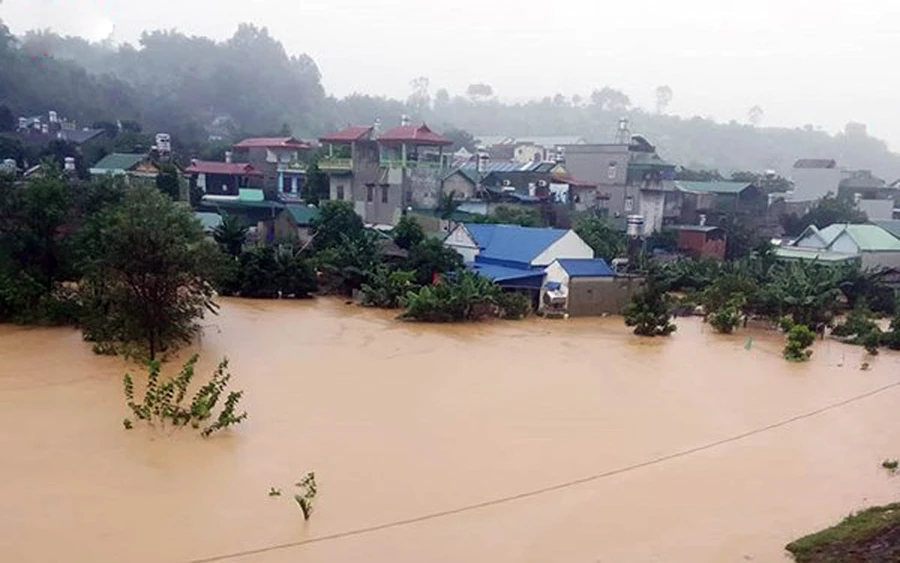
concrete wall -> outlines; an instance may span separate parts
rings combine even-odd
[[[861,265],[863,270],[871,269],[900,268],[900,252],[863,252],[861,255]]]
[[[425,168],[416,168],[406,170],[406,177],[404,183],[407,192],[411,197],[410,201],[405,201],[404,204],[419,209],[435,209],[439,203],[441,192],[441,182],[440,180],[441,170]]]
[[[579,277],[570,280],[568,286],[568,312],[570,316],[593,316],[605,314],[618,314],[622,312],[632,297],[643,285],[643,279],[628,277]]]
[[[584,145],[565,145],[566,160],[563,168],[576,179],[597,185],[594,202],[597,206],[608,209],[609,216],[621,215],[631,213],[625,210],[626,189],[629,158],[628,145]],[[583,195],[581,199],[589,199]],[[587,208],[583,204],[580,208]]]
[[[665,211],[665,192],[654,190],[640,190],[639,196],[637,213],[643,216],[644,220],[643,231],[644,235],[648,235],[660,230],[662,228]]]
[[[443,194],[455,193],[455,198],[460,200],[473,199],[475,196],[475,186],[466,178],[460,173],[456,173],[444,180],[441,189]]]
[[[842,176],[840,169],[836,168],[793,168],[791,178],[795,185],[791,201],[814,201],[825,197],[828,193],[837,194]]]

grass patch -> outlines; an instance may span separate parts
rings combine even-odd
[[[787,545],[786,549],[793,555],[797,563],[839,563],[853,561],[875,563],[900,561],[900,503],[894,503],[886,506],[870,508],[849,516],[837,525],[799,539]]]

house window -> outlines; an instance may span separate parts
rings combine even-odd
[[[614,160],[609,163],[607,174],[608,179],[613,180],[617,177],[617,164]]]
[[[336,188],[336,199],[342,202],[345,198],[345,189],[344,185],[338,185]]]
[[[389,186],[385,185],[381,185],[381,202],[385,204],[388,203],[389,197]]]
[[[373,202],[374,198],[374,186],[370,184],[366,186],[367,192],[367,197],[366,195],[367,202]]]
[[[634,204],[633,197],[630,197],[630,196],[625,198],[624,207],[625,212],[632,212],[634,207]]]

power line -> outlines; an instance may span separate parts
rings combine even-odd
[[[271,545],[259,548],[186,561],[185,563],[212,563],[298,547],[372,533],[387,529],[401,527],[520,500],[589,483],[691,455],[735,442],[798,422],[876,395],[900,386],[900,380],[867,392],[787,419],[719,440],[645,461],[585,477],[529,491],[423,515],[345,531],[297,541]]]

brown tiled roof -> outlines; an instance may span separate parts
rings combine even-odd
[[[349,126],[341,130],[323,136],[319,140],[323,143],[350,143],[362,140],[370,135],[373,130],[373,126]]]
[[[393,128],[387,131],[378,138],[378,141],[384,143],[406,143],[426,145],[453,145],[452,141],[441,135],[434,132],[424,124],[419,126],[401,126]]]
[[[209,161],[201,161],[196,160],[184,171],[188,174],[195,173],[250,176],[262,176],[264,175],[249,164],[243,163],[233,163]]]
[[[278,137],[276,138],[249,138],[243,140],[233,147],[237,150],[255,148],[288,148],[301,150],[310,148],[310,144],[300,141],[293,137]]]

